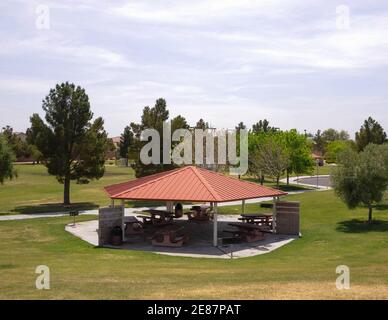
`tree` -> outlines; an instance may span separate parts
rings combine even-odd
[[[296,129],[292,129],[292,130],[284,132],[285,146],[290,159],[288,168],[287,169],[287,186],[289,183],[289,177],[291,173],[300,174],[305,173],[309,173],[314,167],[314,162],[311,156],[311,148],[309,144],[308,140],[305,134],[299,134]]]
[[[119,146],[119,153],[120,157],[125,159],[125,165],[128,166],[128,162],[130,147],[132,147],[133,146],[134,134],[132,131],[130,126],[125,126],[124,131],[121,135]]]
[[[347,149],[339,155],[339,166],[333,169],[331,178],[335,192],[339,198],[343,200],[351,210],[361,205],[365,205],[368,209],[368,223],[372,223],[372,214],[373,206],[382,200],[388,184],[388,144],[380,145],[370,144],[363,149],[365,150],[359,153],[353,150]]]
[[[285,148],[281,140],[277,138],[276,134],[269,137],[251,154],[250,158],[251,164],[252,162],[253,171],[258,178],[265,174],[276,179],[277,187],[279,189],[279,183],[280,177],[284,171],[288,168],[290,160]]]
[[[28,145],[26,141],[19,136],[24,135],[22,134],[18,134],[13,131],[13,128],[7,125],[7,126],[2,128],[2,133],[5,138],[6,138],[8,145],[12,148],[13,152],[16,157],[17,158],[29,156],[29,152]]]
[[[325,141],[322,134],[321,130],[317,130],[317,131],[313,138],[314,144],[314,150],[319,152],[323,155],[325,151]]]
[[[238,134],[240,131],[241,130],[245,130],[246,128],[246,126],[243,122],[239,122],[237,126],[236,125],[235,129]]]
[[[353,141],[336,140],[328,143],[326,148],[325,159],[328,163],[333,163],[337,162],[337,161],[339,154],[345,150],[350,149],[348,148],[354,149],[356,148]]]
[[[104,129],[104,122],[102,118],[97,118],[92,122],[93,114],[90,109],[89,97],[83,88],[67,83],[57,84],[55,88],[50,90],[49,94],[44,98],[42,107],[45,112],[45,123],[36,113],[30,118],[31,126],[30,131],[36,145],[44,158],[49,174],[55,175],[58,181],[64,184],[64,198],[63,203],[66,205],[70,204],[70,186],[71,180],[75,180],[79,183],[87,183],[92,179],[100,179],[104,174],[105,155],[109,145],[107,135]]]
[[[2,134],[0,134],[0,184],[3,184],[6,179],[13,179],[17,174],[13,167],[13,162],[15,161],[15,157],[11,147],[8,143],[6,137]]]
[[[210,127],[209,123],[204,121],[202,118],[196,123],[196,124],[195,128],[198,129],[203,129],[201,130],[209,129]]]
[[[41,151],[39,150],[38,145],[40,145],[45,148],[47,148],[47,146],[45,146],[45,142],[47,142],[42,138],[46,135],[41,136],[43,135],[40,133],[47,129],[43,121],[39,116],[38,114],[35,114],[30,117],[31,127],[27,129],[26,134],[26,139],[28,144],[30,148],[30,154],[33,159],[38,163],[42,160],[43,160],[43,155]],[[43,139],[43,141],[39,141],[42,140]]]
[[[140,124],[131,123],[136,138],[135,149],[138,156],[133,167],[135,171],[136,177],[140,177],[160,172],[174,168],[174,164],[163,164],[163,122],[167,121],[169,117],[169,113],[165,99],[161,98],[155,101],[155,106],[151,108],[147,106],[143,109],[143,113]],[[141,132],[146,129],[154,129],[158,131],[160,138],[160,164],[151,164],[147,165],[143,164],[140,158],[140,150],[148,142],[140,141]]]
[[[252,126],[252,132],[254,133],[258,133],[262,132],[266,133],[270,132],[274,132],[278,130],[277,128],[269,126],[269,121],[266,119],[262,120],[261,120]]]
[[[376,144],[382,144],[387,141],[387,136],[384,130],[380,124],[375,120],[373,118],[369,117],[364,123],[360,129],[360,131],[356,133],[356,143],[359,151],[362,151],[367,145],[371,143]]]
[[[180,129],[189,129],[190,127],[187,122],[185,118],[183,116],[179,115],[172,119],[171,120],[171,128],[172,134],[175,130]]]
[[[345,130],[338,131],[332,128],[331,128],[324,130],[322,134],[322,138],[325,144],[327,144],[330,142],[340,140],[338,141],[342,141],[349,140],[350,136],[349,136],[348,132],[344,131]]]

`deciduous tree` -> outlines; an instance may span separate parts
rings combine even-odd
[[[13,163],[15,159],[15,157],[12,149],[7,140],[3,134],[0,134],[0,184],[3,184],[6,179],[13,179],[16,175],[16,171],[14,170]]]
[[[388,185],[388,144],[382,145],[369,144],[362,152],[358,153],[350,149],[346,150],[339,155],[338,166],[333,170],[331,178],[335,192],[346,204],[351,210],[363,204],[368,208],[368,222],[372,224],[372,214],[373,206],[381,201]]]

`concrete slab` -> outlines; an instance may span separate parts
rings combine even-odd
[[[249,257],[269,253],[289,243],[297,238],[297,236],[266,234],[266,239],[252,243],[238,243],[230,245],[221,245],[217,247],[212,247],[213,227],[213,222],[192,222],[185,219],[174,220],[175,224],[184,226],[185,232],[189,234],[190,240],[188,244],[184,246],[176,248],[164,247],[157,247],[150,244],[149,238],[155,231],[153,226],[147,227],[145,235],[126,237],[124,244],[121,246],[114,246],[108,245],[104,247],[126,250],[134,250],[147,251],[159,254],[175,256],[203,258],[220,258],[225,259]],[[66,225],[65,230],[87,242],[96,246],[98,243],[97,231],[98,223],[97,219],[91,221],[76,223],[76,226]],[[222,215],[218,217],[219,238],[222,238],[222,229],[230,229],[229,222],[237,221],[238,216],[226,215]]]

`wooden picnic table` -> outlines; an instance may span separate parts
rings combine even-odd
[[[123,221],[125,225],[125,234],[128,235],[133,235],[142,234],[144,233],[143,224],[143,223],[133,216],[127,216],[129,217],[124,217]]]
[[[171,211],[152,209],[142,210],[150,214],[152,216],[143,216],[145,215],[137,216],[143,219],[144,224],[151,223],[155,225],[165,225],[173,222],[173,217],[174,213],[170,212]]]
[[[208,221],[213,218],[211,211],[211,209],[212,207],[208,205],[196,205],[191,207],[191,211],[187,213],[188,217],[189,220],[198,221]]]
[[[188,237],[186,234],[178,235],[178,232],[183,230],[185,228],[182,226],[169,226],[163,228],[159,230],[151,237],[152,245],[158,246],[179,247],[186,243],[188,241]]]
[[[252,213],[249,213],[245,214],[241,214],[241,218],[237,218],[240,220],[247,223],[260,225],[265,226],[272,228],[273,224],[273,215],[271,214],[262,214]]]
[[[260,226],[253,224],[242,222],[230,222],[232,223],[228,223],[228,225],[236,227],[243,229],[250,230],[260,230],[261,228]]]
[[[200,205],[193,205],[191,208],[191,210],[206,210],[211,208],[211,206],[209,205],[204,204]]]
[[[224,232],[232,233],[235,237],[239,238],[246,241],[247,242],[253,242],[264,239],[264,234],[261,229],[262,229],[260,226],[253,224],[242,222],[233,222],[227,224],[231,226],[237,228],[237,230],[224,230]]]

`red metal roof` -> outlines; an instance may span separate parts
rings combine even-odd
[[[110,198],[115,199],[149,200],[166,201],[218,202],[223,202],[264,197],[274,197],[288,194],[278,190],[235,178],[194,166],[187,166],[173,170],[155,174],[132,180],[122,183],[104,187]]]

